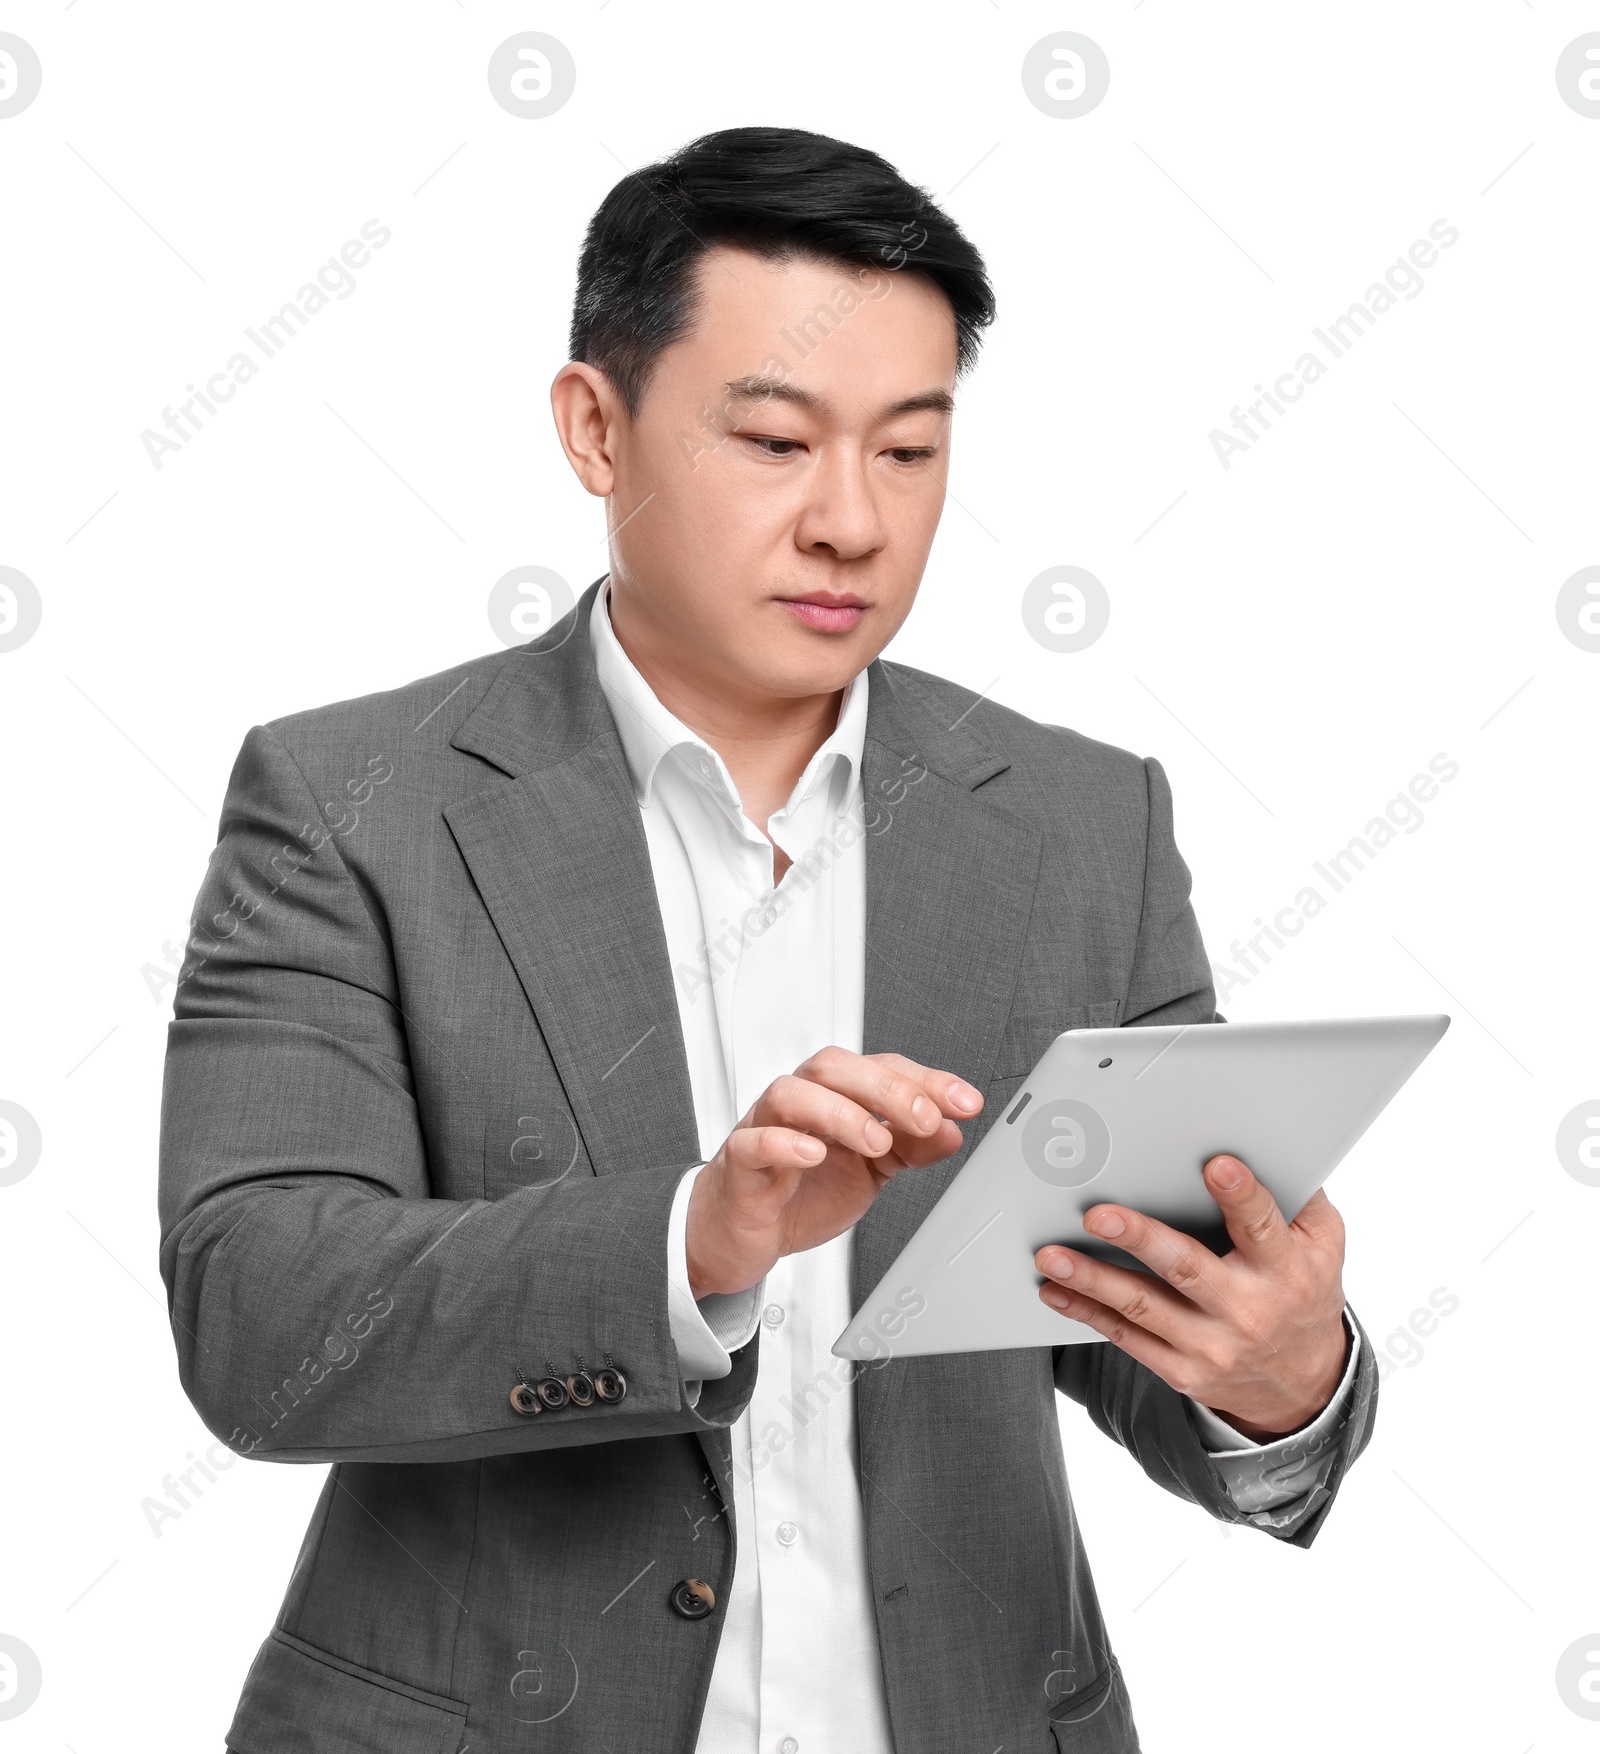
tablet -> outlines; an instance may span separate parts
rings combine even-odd
[[[1291,1221],[1392,1099],[1446,1031],[1450,1018],[1439,1015],[1071,1030],[1055,1039],[834,1345],[837,1357],[865,1359],[1099,1342],[1104,1336],[1041,1303],[1034,1254],[1046,1243],[1061,1243],[1101,1260],[1147,1272],[1136,1258],[1084,1231],[1082,1215],[1102,1201],[1120,1203],[1194,1236],[1220,1256],[1232,1248],[1220,1211],[1202,1181],[1203,1163],[1221,1151],[1241,1157]]]

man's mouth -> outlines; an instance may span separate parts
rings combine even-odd
[[[777,600],[797,619],[818,630],[828,632],[846,632],[857,625],[868,605],[855,595],[815,592]]]

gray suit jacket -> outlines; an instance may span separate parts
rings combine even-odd
[[[541,639],[390,692],[252,729],[234,769],[177,996],[162,1105],[161,1256],[183,1384],[207,1425],[241,1455],[333,1465],[274,1627],[249,1674],[228,1741],[244,1754],[451,1754],[506,1749],[686,1750],[693,1745],[735,1565],[729,1430],[753,1390],[759,1337],[687,1406],[669,1325],[665,1263],[668,1210],[683,1166],[700,1160],[689,1078],[644,835],[587,637],[594,588]],[[1063,1026],[1215,1020],[1214,998],[1160,765],[982,701],[953,683],[881,659],[873,665],[864,769],[868,816],[865,1046],[956,1071],[987,1095],[969,1149]],[[1139,1744],[1066,1487],[1054,1392],[1067,1393],[1162,1486],[1217,1516],[1308,1546],[1370,1430],[1377,1376],[1366,1345],[1354,1413],[1310,1492],[1284,1510],[1244,1519],[1224,1494],[1176,1393],[1113,1346],[895,1360],[854,1382],[867,1547],[894,1738],[905,1754],[995,1748],[1122,1754]],[[859,1304],[948,1183],[962,1156],[893,1181],[857,1229],[853,1292]],[[628,1383],[622,1401],[519,1417],[507,1398],[517,1382],[609,1363]],[[705,1579],[721,1605],[700,1621],[673,1612],[668,1596],[681,1578]]]

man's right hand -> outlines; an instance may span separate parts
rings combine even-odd
[[[928,1068],[895,1053],[864,1056],[831,1045],[813,1055],[792,1074],[773,1081],[694,1182],[687,1215],[686,1254],[692,1295],[740,1292],[760,1282],[779,1258],[828,1242],[861,1219],[893,1174],[943,1161],[962,1146],[957,1119],[972,1119],[984,1106],[980,1092],[952,1074]]]

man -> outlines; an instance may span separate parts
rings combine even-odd
[[[1162,768],[876,656],[910,611],[944,502],[955,384],[993,310],[981,259],[946,215],[873,153],[804,132],[747,128],[710,136],[616,185],[593,219],[580,263],[571,355],[552,388],[560,439],[584,487],[607,503],[611,572],[531,644],[399,689],[253,729],[233,773],[172,1026],[164,1107],[162,1254],[184,1384],[208,1425],[243,1455],[333,1465],[280,1615],[247,1680],[228,1741],[235,1750],[698,1749],[707,1754],[1138,1748],[1130,1705],[1082,1551],[1064,1475],[1054,1391],[1070,1395],[1163,1486],[1218,1516],[1308,1546],[1369,1431],[1377,1371],[1339,1289],[1343,1231],[1320,1193],[1291,1226],[1243,1164],[1218,1157],[1205,1173],[1237,1247],[1223,1259],[1119,1206],[1099,1226],[1161,1277],[1041,1249],[1042,1298],[1105,1336],[1105,1344],[843,1364],[828,1348],[1052,1037],[1068,1026],[1218,1021]]]

